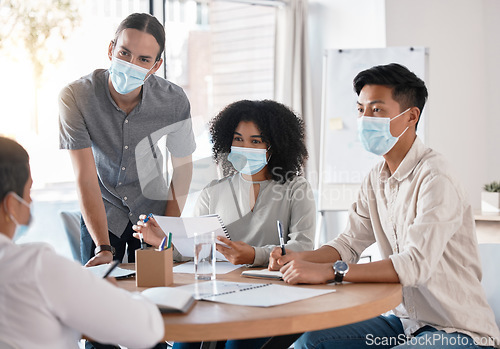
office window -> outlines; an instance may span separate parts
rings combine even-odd
[[[56,35],[45,42],[47,51],[39,51],[43,53],[49,52],[52,56],[40,60],[43,65],[43,72],[37,87],[34,80],[33,63],[23,39],[30,33],[22,20],[18,19],[13,27],[8,27],[8,18],[15,16],[28,16],[31,10],[37,16],[46,16],[36,19],[42,22],[52,16],[60,16],[63,26],[69,26],[65,15],[52,8],[49,1],[16,1],[14,9],[9,8],[7,2],[0,2],[0,17],[2,21],[0,55],[3,84],[0,84],[0,95],[2,95],[2,110],[0,114],[0,134],[15,139],[25,147],[30,155],[30,163],[34,180],[32,193],[34,221],[29,232],[20,242],[41,241],[48,242],[61,254],[71,258],[71,253],[58,212],[62,210],[75,210],[79,208],[74,181],[74,175],[67,151],[58,150],[58,93],[68,83],[90,73],[97,68],[107,69],[110,63],[107,54],[108,45],[119,22],[129,14],[135,12],[150,12],[148,0],[92,0],[78,1],[74,0],[73,7],[77,10],[73,29],[64,28],[65,40]],[[35,34],[41,35],[41,28],[37,28]]]
[[[181,86],[189,97],[197,148],[193,155],[194,165],[194,174],[190,190],[191,194],[182,215],[191,215],[198,193],[213,179],[218,178],[211,159],[211,145],[209,141],[208,123],[219,111],[232,102],[243,99],[272,99],[274,95],[274,51],[275,29],[275,6],[259,6],[231,1],[221,1],[167,0],[165,11],[167,40],[166,45],[166,75],[169,80]]]
[[[212,161],[207,122],[226,105],[236,100],[273,98],[275,10],[273,6],[258,6],[230,1],[159,0],[93,0],[73,1],[78,15],[72,29],[65,32],[65,38],[53,38],[47,42],[47,48],[57,56],[55,60],[42,60],[44,67],[39,86],[35,86],[30,56],[23,44],[19,23],[7,39],[1,41],[0,63],[4,68],[0,90],[4,107],[0,116],[0,134],[14,138],[30,152],[34,182],[32,194],[34,201],[33,212],[35,220],[30,233],[19,242],[44,241],[54,246],[58,252],[72,258],[58,213],[61,210],[75,210],[79,208],[71,163],[67,151],[59,151],[58,130],[58,93],[65,85],[99,68],[107,69],[110,64],[107,54],[108,46],[120,21],[132,12],[154,13],[165,26],[167,37],[164,68],[156,73],[183,87],[191,103],[194,130],[198,147],[194,155],[195,175],[191,189],[195,194],[207,184],[210,177],[205,175],[204,168]],[[2,1],[0,12],[2,22],[11,15]],[[194,195],[184,211],[191,215],[196,195]],[[26,2],[32,6],[46,6],[44,2]],[[5,24],[0,33],[7,32]]]
[[[274,78],[275,7],[270,6],[256,6],[249,4],[230,1],[221,1],[167,0],[166,5],[166,21],[165,25],[167,33],[166,54],[166,75],[168,79],[184,88],[191,102],[193,118],[197,124],[205,124],[226,105],[239,99],[273,99]],[[200,126],[198,132],[204,128]]]

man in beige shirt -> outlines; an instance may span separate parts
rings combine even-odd
[[[500,347],[500,334],[480,283],[481,269],[472,211],[461,187],[450,173],[449,168],[442,156],[424,145],[416,135],[416,128],[427,97],[427,91],[424,82],[406,68],[396,63],[372,68],[359,73],[354,80],[354,87],[358,97],[358,131],[360,140],[367,151],[383,156],[385,160],[373,168],[362,184],[359,196],[349,211],[348,226],[343,234],[314,251],[291,252],[282,257],[279,249],[272,250],[269,269],[281,269],[286,283],[324,283],[330,280],[356,282],[400,282],[403,287],[403,302],[392,313],[359,323],[305,334],[296,342],[295,348],[341,348],[442,347],[463,348]],[[383,260],[365,264],[356,264],[362,252],[375,241],[378,245]]]

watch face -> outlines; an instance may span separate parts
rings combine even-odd
[[[336,272],[340,272],[343,273],[347,272],[348,268],[348,264],[346,262],[339,260],[334,263],[334,268]]]

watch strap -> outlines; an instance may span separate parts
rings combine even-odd
[[[109,245],[100,245],[95,248],[94,253],[96,255],[101,252],[103,251],[107,251],[111,252],[114,257],[115,253],[115,248],[113,246]]]
[[[335,283],[339,283],[339,284],[343,282],[344,275],[345,274],[337,271],[335,271],[335,275],[334,280]]]

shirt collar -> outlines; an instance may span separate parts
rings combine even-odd
[[[384,162],[379,174],[379,178],[385,183],[384,177],[388,179],[393,178],[398,181],[402,181],[408,177],[412,173],[414,169],[420,161],[429,148],[422,142],[418,136],[417,136],[415,140],[410,149],[394,173],[390,176],[390,171],[388,167],[387,162]]]

